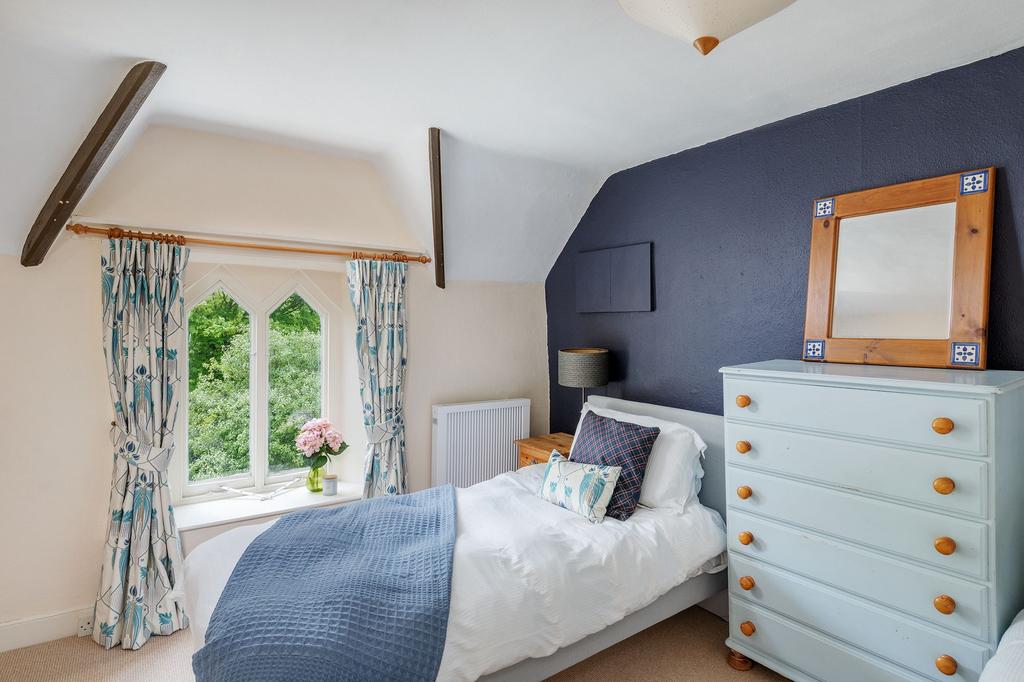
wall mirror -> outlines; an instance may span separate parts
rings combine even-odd
[[[819,199],[814,202],[807,308],[803,358],[810,361],[937,367],[985,368],[992,221],[994,167]]]

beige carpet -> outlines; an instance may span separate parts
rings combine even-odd
[[[67,681],[100,682],[114,681],[149,682],[193,682],[189,633],[185,631],[167,637],[155,636],[139,651],[126,651],[119,649],[105,650],[87,637],[73,637],[11,651],[0,653],[0,682],[63,682]]]
[[[723,644],[727,628],[724,622],[700,608],[691,608],[575,666],[553,678],[553,682],[572,682],[578,680],[615,680],[620,682],[673,681],[714,682],[724,681],[743,682],[780,681],[784,679],[760,666],[745,674],[732,670],[725,662],[726,650]],[[190,641],[187,631],[168,637],[153,637],[140,651],[104,650],[87,638],[68,638],[0,654],[0,682],[192,682]]]
[[[746,672],[735,671],[726,664],[727,651],[724,642],[728,634],[728,624],[704,609],[693,607],[605,650],[550,679],[550,682],[570,682],[598,680],[615,680],[619,682],[756,682],[771,681],[782,682],[786,679],[759,665]]]

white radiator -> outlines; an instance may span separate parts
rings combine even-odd
[[[433,405],[432,410],[432,485],[451,483],[458,487],[466,487],[515,469],[517,465],[518,449],[513,441],[529,437],[530,399],[510,399],[472,403]]]

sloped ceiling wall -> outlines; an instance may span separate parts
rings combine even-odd
[[[171,230],[181,230],[273,238],[281,236],[372,248],[431,251],[430,236],[415,231],[400,207],[404,196],[393,188],[424,185],[425,176],[406,183],[389,176],[389,162],[370,156],[330,154],[284,142],[271,143],[245,136],[245,132],[214,132],[185,127],[153,123],[131,137],[75,213],[80,220]],[[604,178],[563,164],[506,154],[443,135],[443,177],[447,276],[451,280],[542,282],[565,240]]]
[[[411,2],[404,0],[295,0],[287,3],[187,0],[164,2],[5,0],[0,13],[0,253],[17,253],[37,211],[116,85],[133,62],[152,57],[169,67],[130,133],[137,135],[151,122],[178,124],[372,160],[410,231],[424,246],[431,243],[425,134],[430,125],[442,127],[453,139],[449,177],[474,180],[474,188],[449,184],[451,278],[540,279],[588,204],[593,188],[612,172],[734,133],[1024,45],[1024,3],[1014,0],[965,3],[955,0],[867,0],[845,3],[802,0],[726,41],[709,56],[631,21],[613,0],[550,0]],[[459,254],[460,244],[473,249],[473,262]],[[516,240],[530,243],[528,248],[510,247]]]
[[[447,135],[442,138],[446,268],[453,279],[523,281],[543,281],[561,249],[604,179],[603,175],[563,164],[501,153]]]
[[[181,230],[273,238],[334,242],[356,246],[422,250],[420,240],[411,233],[388,188],[371,161],[225,134],[166,125],[150,125],[137,135],[78,207],[76,215],[79,219],[164,230]]]

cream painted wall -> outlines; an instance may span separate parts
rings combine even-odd
[[[409,312],[409,366],[407,380],[407,442],[410,487],[418,489],[430,486],[431,404],[519,397],[531,398],[531,431],[535,434],[547,433],[549,421],[546,312],[544,283],[448,282],[446,290],[437,289],[433,283],[433,272],[430,268],[410,266],[408,298]]]
[[[77,610],[90,607],[99,578],[112,464],[107,431],[111,413],[101,343],[99,268],[100,239],[60,237],[42,266],[23,269],[15,256],[0,256],[0,377],[4,377],[0,400],[0,548],[0,641],[5,631],[30,629],[31,620],[67,611],[59,625],[72,631],[49,629],[50,637],[73,633]],[[407,381],[408,461],[410,486],[416,490],[430,485],[431,404],[523,396],[532,399],[532,432],[547,432],[548,412],[545,305],[543,283],[450,282],[444,291],[434,287],[431,267],[410,264],[409,293],[409,371]],[[340,299],[343,323],[337,341],[342,388],[341,413],[332,411],[355,445],[338,464],[342,477],[359,477],[363,449],[356,437],[360,417],[351,351],[352,317],[338,263],[252,256],[237,260],[247,267],[310,268],[309,275],[326,294]],[[89,203],[97,218],[113,219],[121,197],[138,186],[115,167]],[[135,214],[133,220],[147,224],[171,224],[172,208],[155,200],[152,214]],[[189,279],[202,275],[222,253],[194,250]],[[389,224],[392,208],[364,214],[366,225]],[[210,215],[225,216],[233,212],[222,206],[209,206]],[[239,225],[248,211],[244,205],[232,207]],[[291,195],[278,196],[284,216]],[[97,200],[111,196],[109,208]],[[268,271],[268,284],[280,277]]]
[[[133,143],[76,210],[76,216],[125,225],[276,238],[309,239],[368,247],[375,246],[420,250],[422,246],[412,237],[379,174],[368,160],[339,156],[231,136],[166,125],[151,125],[136,136]]]
[[[0,338],[0,483],[0,547],[4,548],[0,562],[0,623],[89,606],[99,582],[112,463],[108,432],[111,412],[101,340],[98,240],[61,240],[52,248],[43,267],[23,268],[16,256],[0,256],[0,320],[4,320]]]

